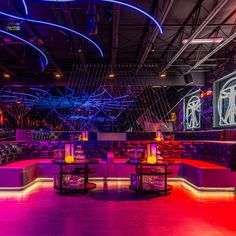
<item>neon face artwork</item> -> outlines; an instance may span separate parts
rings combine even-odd
[[[219,125],[222,126],[232,126],[236,125],[236,77],[233,77],[223,85],[222,90],[221,88],[220,92],[217,105],[219,117]]]

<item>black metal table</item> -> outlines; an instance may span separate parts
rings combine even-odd
[[[56,160],[52,161],[52,163],[60,166],[59,175],[59,186],[58,191],[59,189],[60,194],[62,194],[66,192],[79,192],[88,193],[88,190],[96,188],[96,184],[94,183],[89,183],[88,180],[88,175],[92,173],[95,173],[96,170],[88,167],[91,164],[95,164],[99,163],[99,161],[94,159],[95,160],[90,159],[86,159],[84,160],[77,160],[73,162],[69,163],[64,161],[65,160]],[[67,189],[63,188],[63,175],[83,175],[84,177],[84,187],[80,189]],[[70,165],[76,168],[74,168],[71,172],[64,171],[63,166],[68,166]]]
[[[134,165],[136,166],[136,172],[135,174],[138,178],[138,183],[137,187],[133,188],[132,183],[131,184],[129,187],[130,189],[135,191],[137,193],[154,193],[163,195],[168,195],[172,189],[173,188],[172,186],[167,184],[167,176],[171,174],[172,173],[169,169],[168,171],[168,162],[164,161],[161,161],[154,164],[151,164],[144,161],[135,162],[131,160],[129,160],[128,159],[127,164]],[[162,189],[143,189],[143,176],[163,176],[164,178],[164,188]],[[163,171],[156,171],[155,168],[156,168],[159,167],[163,169]],[[172,164],[173,164],[173,162],[169,163]]]

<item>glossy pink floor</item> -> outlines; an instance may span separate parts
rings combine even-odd
[[[193,236],[236,235],[236,225],[235,221],[236,209],[236,197],[232,194],[201,194],[191,191],[179,183],[174,183],[174,188],[171,195],[166,197],[138,196],[127,189],[129,182],[99,182],[96,190],[92,191],[87,195],[80,195],[60,196],[53,189],[51,183],[46,183],[40,184],[33,189],[18,193],[0,193],[0,235],[3,236],[19,235],[30,236],[58,235],[79,236],[87,235],[92,236],[100,235],[105,236],[127,236],[131,235],[138,236],[164,236],[168,235]]]

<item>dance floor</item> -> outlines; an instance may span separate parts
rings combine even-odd
[[[236,235],[236,226],[235,222],[236,206],[236,196],[232,193],[201,193],[194,191],[186,185],[179,182],[170,183],[175,186],[170,196],[164,197],[155,197],[151,195],[146,195],[140,196],[128,190],[128,182],[124,181],[110,181],[106,182],[100,181],[97,188],[86,195],[77,195],[61,196],[54,191],[51,183],[38,183],[22,192],[0,192],[0,204],[1,218],[0,222],[1,232],[1,236],[21,235],[28,236],[46,235],[91,236],[101,235],[102,236],[127,236],[131,235],[140,236],[164,236],[168,235],[193,236]]]

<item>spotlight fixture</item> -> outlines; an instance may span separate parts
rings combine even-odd
[[[213,38],[196,38],[192,40],[191,40],[190,44],[203,44],[216,43],[214,44],[218,43],[220,43],[224,40],[223,39],[222,37],[213,37],[215,38],[211,37]],[[182,42],[182,44],[186,44],[189,40],[190,39],[184,39]]]
[[[164,78],[168,75],[167,74],[166,72],[160,72],[159,76],[161,77],[159,78]]]
[[[154,45],[152,44],[151,52],[154,53],[156,51]]]
[[[114,79],[115,78],[115,74],[116,73],[112,72],[108,74],[108,78],[110,79]]]
[[[60,79],[62,76],[63,75],[57,72],[54,74],[54,75],[56,79]]]
[[[16,104],[20,105],[21,103],[22,105],[22,101],[20,100],[16,100],[16,102],[15,100]]]
[[[5,79],[10,79],[11,77],[10,73],[7,72],[3,73],[4,80]]]

